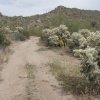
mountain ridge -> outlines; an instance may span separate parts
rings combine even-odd
[[[70,31],[77,31],[79,29],[84,28],[95,30],[100,30],[100,11],[96,10],[81,10],[77,8],[67,8],[63,6],[59,6],[57,7],[53,10],[47,13],[35,15],[33,16],[25,16],[27,17],[20,16],[16,16],[10,17],[6,16],[1,13],[0,14],[0,27],[4,27],[9,26],[11,28],[15,28],[13,27],[20,26],[26,28],[30,30],[34,30],[36,28],[38,30],[37,28],[39,28],[39,30],[46,28],[50,28],[58,26],[61,24],[64,24],[69,27]]]
[[[72,8],[61,5],[58,6],[51,10],[47,12],[45,12],[41,14],[34,14],[25,16],[21,15],[16,15],[10,16],[9,14],[9,16],[5,14],[2,13],[4,12],[0,12],[0,15],[10,17],[29,17],[38,15],[42,15],[47,13],[52,12],[52,11],[58,9],[56,10],[63,9],[74,9],[84,11],[95,11],[100,13],[100,10],[96,10],[92,9],[94,10],[90,9],[82,9],[74,7],[72,7]]]

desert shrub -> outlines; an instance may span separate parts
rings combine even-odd
[[[51,29],[47,29],[43,30],[43,33],[41,38],[43,39],[41,40],[47,41],[48,45],[50,46],[65,46],[67,42],[67,39],[71,38],[70,37],[70,32],[69,32],[67,27],[64,25],[59,25],[61,26]],[[52,44],[53,45],[51,45],[51,44]]]
[[[30,36],[30,35],[29,31],[28,31],[24,29],[22,32],[23,35],[27,38],[31,37]]]
[[[72,39],[68,39],[67,42],[67,46],[71,49],[69,50],[73,51],[75,44]]]
[[[15,27],[16,31],[21,32],[24,30],[23,27],[16,27],[16,29]]]
[[[53,30],[55,33],[56,34],[61,37],[64,35],[69,36],[70,36],[70,34],[67,27],[65,25],[61,25],[58,27],[53,29]]]
[[[85,78],[84,85],[82,82],[78,88],[77,86],[78,90],[81,89],[82,89],[82,93],[83,91],[85,95],[88,92],[88,94],[97,94],[99,93],[100,95],[100,31],[92,32],[87,29],[82,29],[77,32],[73,32],[71,35],[70,32],[69,33],[68,28],[64,25],[62,25],[53,29],[47,29],[43,31],[43,36],[42,38],[46,41],[47,41],[49,46],[62,46],[67,45],[70,49],[71,50],[73,51],[74,55],[80,58],[81,60],[81,68],[80,72],[83,76],[84,80]],[[75,89],[74,93],[76,91],[76,87]],[[87,92],[86,91],[87,88]]]
[[[68,39],[67,44],[70,49],[75,49],[82,48],[86,48],[87,46],[87,41],[85,37],[79,33],[78,32],[74,32],[74,34],[73,32],[70,39]]]
[[[100,70],[98,64],[98,59],[97,61],[98,55],[98,53],[96,49],[94,48],[89,47],[84,50],[82,49],[74,50],[76,57],[77,55],[80,56],[81,60],[81,70],[80,71],[86,80],[86,83],[82,85],[80,85],[81,89],[82,92],[83,90],[83,93],[87,95],[87,94],[90,95],[100,95]]]
[[[3,28],[3,32],[6,34],[9,34],[13,32],[8,26]]]
[[[8,46],[12,43],[11,42],[10,38],[9,38],[5,36],[4,43],[3,41],[3,46]]]
[[[76,32],[74,32],[71,36],[72,42],[73,40],[74,48],[74,49],[77,48],[79,48],[79,39],[83,38],[84,37],[80,34]]]
[[[94,94],[98,95],[98,93],[100,94],[99,90],[100,92],[100,33],[99,31],[93,32],[88,31],[90,30],[86,30],[82,29],[84,30],[79,30],[79,32],[77,33],[73,33],[71,36],[71,40],[70,38],[69,43],[73,50],[75,54],[75,56],[78,56],[81,60],[81,69],[80,71],[87,81],[86,85],[88,93],[94,95]]]
[[[95,95],[100,95],[100,84],[92,84],[87,81],[86,78],[78,75],[78,76],[75,74],[79,74],[78,71],[76,73],[75,70],[72,66],[71,71],[70,73],[69,70],[68,71],[66,66],[62,66],[62,64],[60,62],[56,61],[52,62],[54,63],[49,63],[50,69],[50,70],[57,80],[60,81],[60,84],[65,92],[74,94],[75,95],[86,95],[84,96],[88,95],[86,96]],[[79,71],[79,67],[76,66],[78,69]]]
[[[0,46],[9,46],[11,42],[9,38],[7,38],[7,37],[4,33],[0,32]]]
[[[80,29],[78,32],[86,38],[91,35],[89,34],[91,33],[90,30],[86,29]]]
[[[63,47],[64,45],[64,41],[61,39],[59,39],[58,44],[58,46]]]
[[[16,27],[16,29],[13,34],[15,35],[13,35],[15,40],[18,40],[23,41],[27,39],[27,37],[28,39],[30,35],[28,31],[27,31],[21,27]]]
[[[53,31],[49,29],[44,29],[41,36],[41,39],[45,41],[48,41],[49,35],[50,37],[53,33],[51,32]]]
[[[75,54],[80,56],[81,60],[81,73],[83,73],[83,74],[90,83],[97,83],[95,84],[100,83],[99,76],[97,75],[100,75],[99,70],[100,72],[99,66],[98,68],[97,61],[98,53],[95,48],[89,48],[91,47],[87,48],[84,50],[80,49],[78,50],[74,50]]]
[[[67,43],[68,41],[67,45],[68,45],[70,49],[79,49],[77,48],[81,49],[79,48],[84,49],[88,46],[92,47],[96,47],[96,46],[100,40],[100,32],[99,31],[93,32],[92,32],[87,29],[82,29],[77,32],[73,32],[71,36],[70,37],[72,38],[68,39]]]
[[[26,39],[24,35],[16,32],[14,34],[14,39],[17,40],[24,41]]]
[[[91,32],[89,36],[88,38],[87,36],[87,41],[89,46],[94,47],[97,45],[100,40],[100,32],[98,31],[94,32]]]
[[[85,96],[83,95],[88,96],[95,96],[100,95],[100,84],[92,84],[88,83],[86,79],[83,77],[81,77],[69,76],[63,73],[58,76],[58,80],[61,81],[61,84],[65,92],[66,91],[68,94],[70,92],[75,95],[82,95]]]
[[[87,40],[83,37],[79,39],[79,48],[85,49],[86,48],[88,44],[87,45]]]
[[[40,37],[42,33],[42,30],[44,30],[40,27],[34,27],[30,29],[29,28],[30,35],[33,36],[39,36]]]
[[[48,41],[48,45],[53,46],[57,46],[58,45],[58,41],[59,39],[57,35],[51,35],[53,36],[49,36]]]

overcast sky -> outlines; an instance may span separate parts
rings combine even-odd
[[[37,14],[41,14],[49,11],[60,5],[62,5],[66,7],[75,8],[85,9],[96,10],[100,10],[100,0],[0,0],[0,13],[1,11],[4,15],[13,16],[20,16],[18,15],[28,16]]]

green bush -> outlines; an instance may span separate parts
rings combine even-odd
[[[16,31],[15,29],[13,36],[14,34],[14,39],[17,40],[23,41],[29,38],[30,36],[30,35],[29,31],[27,31],[21,27],[16,27]]]
[[[42,34],[42,28],[39,27],[35,27],[29,30],[30,34],[30,35],[35,36],[41,36]]]
[[[25,30],[23,30],[22,34],[27,38],[31,37],[30,36],[30,35],[29,31]]]
[[[16,41],[17,40],[24,41],[26,38],[23,34],[19,33],[14,33],[14,37]]]
[[[58,42],[58,44],[60,47],[64,46],[64,43],[62,39],[61,38]]]
[[[3,46],[9,46],[11,42],[9,38],[7,38],[7,37],[4,33],[0,32],[0,45]]]

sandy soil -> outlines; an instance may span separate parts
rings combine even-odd
[[[75,100],[73,96],[71,95],[67,95],[63,93],[57,81],[51,73],[50,74],[49,67],[46,66],[47,63],[57,59],[57,60],[61,60],[66,62],[68,66],[69,65],[72,64],[72,66],[74,66],[78,64],[78,61],[74,58],[70,56],[65,56],[59,55],[56,53],[50,50],[45,50],[41,51],[41,49],[42,47],[37,44],[39,42],[39,38],[37,37],[32,37],[28,40],[23,42],[20,42],[13,44],[11,49],[15,52],[11,55],[10,56],[8,61],[3,67],[2,73],[1,73],[3,81],[1,82],[0,83],[0,100]],[[27,77],[27,72],[25,68],[25,66],[28,64],[32,65],[35,67],[34,71],[35,79],[33,80],[31,80],[31,84],[30,85],[28,81],[30,81]],[[28,92],[26,89],[27,85],[29,85],[31,95],[33,92],[34,97],[32,98],[27,98]],[[74,61],[74,65],[70,61],[68,60],[70,60]]]

